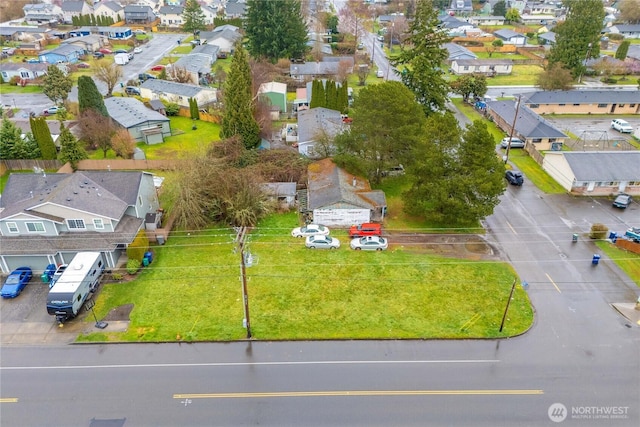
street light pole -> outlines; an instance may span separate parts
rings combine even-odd
[[[249,308],[249,303],[247,286],[246,269],[245,254],[244,250],[247,232],[247,228],[243,226],[238,231],[236,238],[238,246],[238,251],[240,255],[240,270],[242,289],[242,293],[244,312],[243,326],[247,329],[247,337],[249,340],[252,336],[251,332]]]

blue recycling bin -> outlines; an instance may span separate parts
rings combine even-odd
[[[598,254],[594,254],[592,260],[592,265],[598,265],[600,259],[600,255]]]
[[[610,232],[609,237],[610,240],[614,243],[616,243],[617,237],[617,233],[615,232]]]
[[[152,252],[148,251],[150,252],[145,252],[143,259],[143,265],[146,265],[145,266],[151,263],[152,261]],[[146,260],[146,264],[145,264],[145,260]]]

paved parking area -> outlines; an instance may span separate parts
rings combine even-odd
[[[632,134],[623,134],[610,128],[612,115],[603,115],[586,118],[581,118],[561,117],[563,118],[545,116],[546,119],[563,132],[572,134],[578,136],[578,142],[574,144],[568,144],[575,150],[608,150],[635,149],[628,143],[632,138]],[[625,118],[636,130],[640,127],[640,118]]]

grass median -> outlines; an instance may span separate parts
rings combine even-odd
[[[522,333],[532,325],[533,312],[525,291],[518,285],[513,296],[503,331],[499,329],[515,273],[507,263],[470,261],[427,255],[408,247],[391,244],[390,250],[382,252],[356,252],[349,249],[346,231],[333,230],[332,234],[341,239],[342,247],[334,251],[305,249],[303,240],[291,238],[289,232],[297,223],[297,214],[273,215],[253,230],[247,247],[255,259],[254,265],[247,269],[250,315],[253,338],[264,340],[313,339],[480,338],[505,337]],[[234,252],[233,229],[211,229],[197,233],[175,232],[164,246],[154,248],[155,260],[131,282],[105,283],[97,300],[96,313],[102,319],[111,309],[127,304],[134,304],[127,332],[99,332],[80,336],[78,341],[168,341],[235,340],[244,338],[242,293],[239,275],[239,254]]]

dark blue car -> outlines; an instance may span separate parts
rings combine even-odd
[[[8,277],[5,282],[0,291],[0,295],[4,298],[14,298],[18,296],[27,284],[32,278],[32,270],[28,267],[19,267],[12,272]]]

